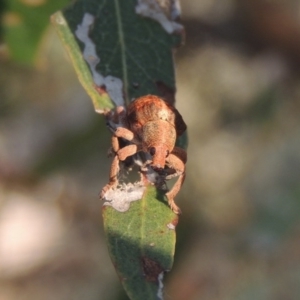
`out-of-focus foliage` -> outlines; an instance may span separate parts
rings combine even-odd
[[[8,55],[14,60],[20,63],[29,64],[27,65],[33,64],[36,60],[40,45],[41,45],[43,36],[49,24],[49,16],[69,2],[69,0],[6,0],[3,5],[2,16],[3,39],[8,48]]]
[[[189,155],[187,180],[178,201],[183,212],[178,225],[179,233],[174,268],[167,278],[166,297],[174,300],[221,299],[235,300],[246,299],[299,299],[300,274],[299,215],[300,202],[299,189],[300,146],[299,65],[299,17],[300,5],[298,1],[260,1],[256,0],[224,1],[208,1],[186,0],[182,2],[184,24],[186,28],[186,46],[179,50],[176,55],[178,88],[177,97],[178,108],[189,125]],[[0,78],[1,117],[0,122],[0,202],[0,291],[3,299],[47,299],[45,295],[57,299],[125,299],[118,291],[119,284],[109,259],[103,240],[97,194],[107,179],[110,160],[104,157],[109,144],[109,136],[100,117],[95,114],[88,98],[79,86],[72,69],[67,65],[56,37],[52,33],[47,37],[46,58],[43,71],[25,69],[2,60]],[[284,35],[278,32],[284,26]]]

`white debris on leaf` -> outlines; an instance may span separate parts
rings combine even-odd
[[[167,227],[171,230],[175,230],[175,225],[171,223],[170,223],[166,225],[168,226]]]
[[[136,201],[141,199],[145,190],[145,186],[140,183],[136,183],[132,184],[131,183],[127,184],[124,184],[115,188],[110,189],[105,193],[104,198],[105,201],[103,205],[106,206],[111,206],[115,209],[120,212],[124,212],[128,210],[131,202]]]
[[[150,18],[160,23],[166,32],[170,33],[179,32],[183,30],[183,26],[175,21],[180,15],[180,7],[179,0],[169,0],[165,1],[159,0],[138,0],[138,4],[135,8],[136,13],[142,16]]]
[[[163,284],[164,272],[161,272],[158,276],[158,286],[157,297],[159,300],[163,300],[163,289],[164,285]]]
[[[94,23],[95,17],[89,13],[85,13],[82,20],[82,23],[78,25],[75,34],[80,41],[84,43],[84,47],[83,56],[86,61],[90,67],[95,84],[100,87],[104,86],[108,94],[114,103],[118,106],[124,106],[125,103],[123,95],[123,83],[121,79],[113,76],[109,75],[105,77],[101,74],[97,72],[96,67],[100,61],[100,59],[97,55],[96,50],[96,46],[89,36],[90,26]]]

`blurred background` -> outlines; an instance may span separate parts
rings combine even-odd
[[[166,280],[165,299],[182,300],[253,300],[295,300],[300,298],[300,82],[300,2],[296,0],[274,1],[252,0],[183,0],[182,4],[182,21],[186,28],[186,45],[176,51],[177,93],[177,106],[188,125],[189,140],[187,172],[187,179],[177,201],[183,212],[177,227],[178,238],[174,266]],[[110,140],[103,118],[94,112],[92,103],[80,85],[64,50],[53,29],[48,24],[49,14],[60,8],[65,1],[52,1],[57,3],[44,14],[38,16],[47,26],[39,28],[42,38],[36,41],[37,49],[34,56],[25,60],[27,45],[22,43],[24,35],[31,38],[25,27],[21,32],[19,42],[13,46],[15,61],[2,39],[0,53],[0,300],[78,300],[126,300],[125,296],[109,258],[104,239],[98,193],[107,180],[111,160],[106,155]],[[24,20],[14,10],[15,1],[7,1],[5,6],[1,1],[2,24],[8,38]],[[43,0],[19,0],[29,8],[46,4]],[[25,62],[34,62],[34,68]]]

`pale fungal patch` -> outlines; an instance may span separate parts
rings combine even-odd
[[[179,32],[183,30],[183,26],[175,21],[180,15],[180,7],[179,0],[172,0],[168,1],[165,8],[162,2],[157,0],[138,0],[138,4],[135,8],[136,13],[144,17],[148,17],[160,23],[166,32],[170,34],[175,32]]]
[[[118,106],[124,106],[125,103],[123,95],[123,84],[122,80],[116,77],[109,75],[105,77],[101,74],[96,71],[96,67],[100,61],[100,59],[97,55],[96,50],[96,46],[89,36],[90,26],[94,23],[95,17],[89,13],[85,13],[82,20],[82,23],[78,25],[75,34],[80,41],[84,43],[84,47],[83,56],[90,68],[95,84],[100,87],[104,86],[108,94],[114,103]]]
[[[175,225],[171,223],[170,223],[166,225],[168,226],[167,227],[171,230],[175,230]]]
[[[128,210],[131,202],[136,201],[141,199],[145,190],[145,186],[144,186],[139,183],[132,184],[130,183],[128,184],[124,184],[115,188],[110,189],[105,193],[104,197],[105,201],[103,205],[106,206],[111,206],[115,209],[120,212],[124,212]]]
[[[164,272],[161,272],[158,276],[158,286],[157,297],[159,300],[163,300],[163,289],[164,285],[163,284]]]

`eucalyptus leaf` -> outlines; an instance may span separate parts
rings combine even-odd
[[[49,16],[66,4],[70,1],[68,0],[35,1],[6,0],[3,11],[4,16],[2,21],[4,40],[8,48],[9,54],[11,58],[20,63],[28,64],[29,65],[35,62],[42,39],[46,29],[49,24]]]
[[[173,56],[173,49],[182,43],[182,32],[169,34],[159,22],[142,16],[136,13],[137,0],[129,0],[125,1],[117,0],[79,0],[58,14],[53,16],[52,20],[58,31],[68,52],[71,54],[78,51],[77,47],[70,49],[69,43],[71,34],[76,41],[86,61],[92,56],[93,63],[88,63],[94,82],[98,87],[98,93],[103,94],[108,93],[115,104],[120,105],[123,101],[128,104],[134,98],[148,94],[163,96],[174,105],[176,88]],[[112,85],[113,92],[122,91],[116,97],[109,92],[109,84],[105,84],[110,77],[120,80],[122,86]],[[73,60],[76,71],[82,68],[75,65],[82,65],[78,58]],[[85,87],[89,95],[93,94],[90,90],[96,87],[88,83]],[[77,31],[81,28],[86,29],[84,37],[80,37]],[[90,55],[85,56],[84,52],[94,48]],[[99,110],[99,103],[95,106],[95,110]],[[110,108],[106,103],[101,106]]]
[[[172,268],[176,240],[175,227],[178,222],[178,216],[171,211],[164,199],[164,195],[151,186],[148,186],[141,200],[132,203],[130,209],[125,212],[120,212],[109,206],[103,206],[103,215],[104,225],[109,252],[122,284],[131,300],[150,299],[162,299],[162,280],[165,272]]]

